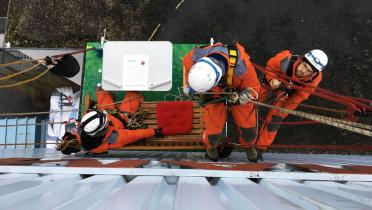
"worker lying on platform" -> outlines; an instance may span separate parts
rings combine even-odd
[[[304,56],[293,55],[293,53],[287,50],[281,52],[270,59],[267,63],[267,68],[276,72],[282,73],[289,77],[291,77],[293,80],[284,80],[290,84],[301,85],[293,81],[297,80],[308,83],[316,88],[322,79],[322,73],[326,66],[328,61],[328,56],[321,50],[315,49],[308,52]],[[270,92],[272,92],[276,95],[276,99],[272,105],[292,110],[296,109],[299,104],[310,96],[315,89],[300,90],[291,88],[291,85],[283,84],[282,83],[275,74],[266,74],[264,84],[261,85],[260,96],[259,101],[264,102],[268,97]],[[271,108],[268,113],[265,121],[260,130],[257,145],[261,149],[265,149],[273,142],[282,121],[286,118],[288,114]]]
[[[257,131],[255,108],[248,100],[258,98],[257,94],[260,86],[256,73],[249,56],[245,51],[244,47],[238,43],[228,46],[218,43],[209,46],[197,47],[190,51],[183,59],[184,71],[184,92],[188,95],[197,93],[202,95],[208,92],[217,93],[211,97],[217,99],[222,97],[218,93],[226,92],[232,89],[236,90],[239,95],[238,103],[226,108],[224,101],[218,100],[208,103],[204,107],[204,118],[205,128],[203,137],[203,141],[206,146],[206,157],[213,161],[218,161],[218,152],[217,148],[221,140],[227,116],[227,111],[231,111],[240,133],[240,144],[245,145],[253,145],[256,139]],[[257,154],[252,147],[247,150],[247,158],[250,160],[255,160]]]
[[[82,149],[90,152],[94,154],[97,153],[102,153],[113,148],[119,148],[146,138],[163,136],[161,129],[148,128],[135,130],[126,128],[127,120],[122,116],[115,114],[108,114],[106,110],[115,110],[115,104],[111,95],[107,92],[101,89],[97,89],[96,93],[97,101],[97,110],[89,112],[83,116],[78,131],[74,133],[66,132],[62,140],[62,143],[56,148],[65,154],[69,154],[78,152]],[[141,95],[135,92],[128,92],[119,106],[119,112],[133,112],[137,111],[139,105],[143,98]]]

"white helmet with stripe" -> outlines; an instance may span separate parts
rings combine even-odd
[[[326,66],[328,62],[328,58],[327,56],[322,50],[318,49],[314,49],[305,54],[305,56],[304,56],[308,62],[320,72],[323,71]]]
[[[190,86],[195,92],[200,93],[206,92],[210,90],[212,88],[217,85],[221,78],[223,73],[221,67],[214,62],[211,58],[207,57],[202,57],[204,58],[199,59],[191,68],[188,75],[188,82]]]
[[[81,129],[87,134],[91,136],[93,136],[107,127],[108,123],[107,115],[104,112],[100,111],[96,110],[98,111],[92,111],[84,115],[81,121]]]

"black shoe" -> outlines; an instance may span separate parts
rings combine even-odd
[[[263,161],[263,155],[262,157],[263,150],[261,149],[257,149],[257,160],[262,161]]]
[[[218,152],[217,148],[210,148],[212,149],[207,149],[206,152],[206,158],[210,159],[211,161],[216,162],[218,161]]]
[[[251,162],[257,162],[258,158],[258,154],[256,149],[253,147],[246,149],[246,155],[247,159]]]

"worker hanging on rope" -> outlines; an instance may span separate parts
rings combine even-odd
[[[231,111],[240,133],[240,143],[243,145],[250,145],[254,144],[257,134],[257,126],[255,109],[252,103],[247,102],[257,98],[260,85],[254,68],[250,60],[250,56],[246,53],[244,47],[237,42],[230,46],[223,45],[218,43],[207,46],[197,47],[192,50],[183,58],[184,72],[184,92],[188,95],[198,93],[202,94],[208,92],[217,94],[210,97],[215,101],[211,103],[207,103],[204,107],[204,112],[203,116],[205,127],[203,137],[203,141],[206,146],[206,157],[213,161],[218,161],[218,152],[217,148],[221,140],[227,116],[227,111]],[[227,108],[224,101],[218,99],[222,97],[218,93],[226,92],[232,88],[237,90],[239,97],[237,103]],[[255,159],[257,154],[254,148],[249,148],[247,151],[247,158],[251,160]]]
[[[119,148],[146,138],[163,136],[161,129],[146,128],[134,129],[140,127],[138,126],[131,127],[134,119],[127,116],[134,116],[137,111],[140,104],[143,100],[143,96],[136,92],[127,92],[123,100],[119,106],[119,113],[111,112],[116,109],[112,96],[107,92],[99,88],[96,90],[97,106],[97,110],[86,113],[83,117],[77,132],[73,133],[67,131],[63,138],[62,143],[56,148],[65,154],[69,154],[78,152],[82,149],[90,152],[94,154],[99,153],[103,153],[108,150],[114,148]],[[132,115],[121,114],[123,113],[132,113]]]
[[[298,80],[317,87],[322,79],[322,73],[326,66],[328,61],[328,57],[322,50],[314,49],[301,56],[295,55],[291,52],[287,50],[281,52],[276,55],[267,62],[267,68],[290,77],[294,80]],[[267,73],[265,76],[265,82],[261,85],[259,101],[263,102],[268,98],[270,91],[276,96],[276,100],[271,104],[274,106],[292,110],[296,109],[299,104],[310,96],[315,89],[293,89],[290,84],[300,85],[293,81],[288,80],[286,85],[279,81],[274,73]],[[288,116],[288,113],[282,112],[276,109],[270,109],[260,130],[257,143],[258,148],[263,149],[272,144],[282,121]]]

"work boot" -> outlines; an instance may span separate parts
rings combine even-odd
[[[263,155],[262,157],[263,150],[261,149],[256,149],[257,151],[257,160],[262,161],[263,161]]]
[[[251,162],[257,162],[257,156],[258,158],[257,150],[253,147],[249,148],[246,149],[246,153],[247,159]]]
[[[211,161],[216,162],[218,161],[218,152],[217,148],[209,148],[211,149],[206,149],[206,158],[210,159]]]

